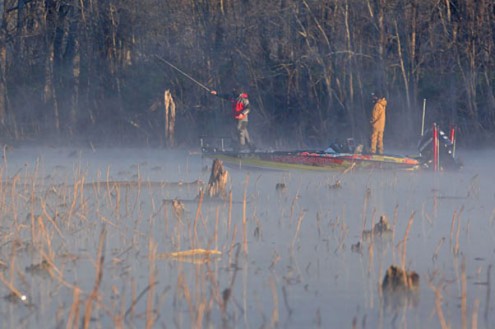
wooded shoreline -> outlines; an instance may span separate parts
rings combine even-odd
[[[453,124],[458,128],[458,142],[462,145],[490,145],[495,137],[495,2],[487,0],[404,1],[400,0],[205,0],[137,1],[69,0],[6,0],[1,3],[0,51],[0,139],[18,141],[50,138],[68,142],[77,140],[173,146],[196,145],[199,135],[226,135],[230,129],[229,104],[222,103],[172,68],[156,60],[156,56],[163,57],[212,89],[228,91],[236,84],[248,91],[253,108],[250,127],[257,144],[311,146],[325,145],[331,140],[353,137],[362,142],[367,141],[369,130],[370,93],[382,91],[390,102],[384,143],[397,146],[416,144],[420,132],[423,104],[426,99],[426,126],[436,122],[446,130]],[[175,101],[173,136],[165,126],[165,91]]]

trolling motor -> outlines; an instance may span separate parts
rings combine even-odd
[[[455,128],[451,126],[449,136],[443,131],[439,127],[435,122],[433,126],[424,133],[418,144],[418,150],[419,150],[421,166],[427,169],[432,169],[435,171],[444,170],[458,170],[462,168],[462,165],[455,156]]]

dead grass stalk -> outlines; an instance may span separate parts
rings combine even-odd
[[[97,252],[96,265],[96,274],[94,286],[92,291],[86,301],[84,318],[83,321],[83,328],[85,329],[90,328],[90,324],[93,304],[97,299],[99,290],[103,276],[103,272],[105,252],[106,232],[106,228],[107,227],[103,226],[100,232]]]

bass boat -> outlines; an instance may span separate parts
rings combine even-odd
[[[420,168],[421,164],[419,160],[412,157],[390,154],[369,154],[361,152],[352,147],[341,147],[334,144],[324,150],[267,151],[237,151],[225,150],[213,147],[202,146],[202,150],[203,156],[214,159],[220,159],[227,165],[242,168],[258,168],[280,170],[296,169],[307,170],[345,170],[349,168],[364,169],[384,169],[415,170]]]

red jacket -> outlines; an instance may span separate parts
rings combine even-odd
[[[241,93],[238,97],[231,100],[232,104],[232,114],[235,119],[239,120],[243,120],[247,119],[247,116],[250,110],[249,107],[249,102],[247,93]]]

